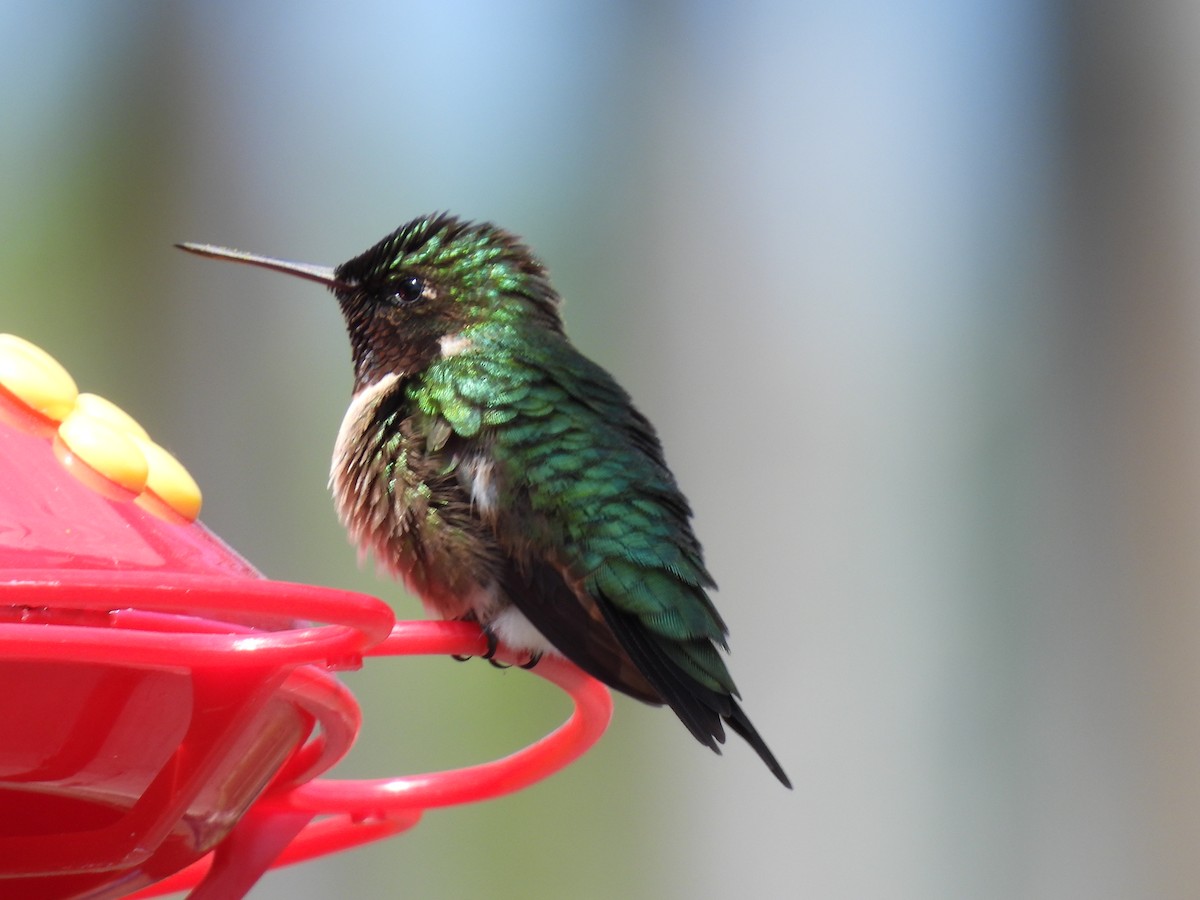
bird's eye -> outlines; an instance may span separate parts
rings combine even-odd
[[[408,275],[398,281],[394,291],[389,297],[391,304],[400,306],[410,305],[422,297],[425,291],[425,281],[420,277],[413,275]]]

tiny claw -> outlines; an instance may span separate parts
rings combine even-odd
[[[494,631],[489,627],[483,625],[482,630],[486,640],[486,651],[481,658],[492,661],[498,649],[499,643],[498,639]]]
[[[492,630],[486,626],[480,626],[486,641],[486,651],[480,658],[485,659],[491,662],[497,651],[498,647],[498,639]],[[465,655],[451,654],[451,658],[458,662],[465,662],[473,658],[470,654]],[[476,623],[477,621],[473,613],[469,613],[456,620]],[[499,665],[494,662],[493,665]]]
[[[526,670],[531,670],[542,660],[542,652],[538,651],[534,651],[526,662],[520,665],[520,668]]]
[[[487,659],[488,663],[494,668],[501,670],[505,670],[513,667],[509,664],[503,663],[497,660],[493,659]]]

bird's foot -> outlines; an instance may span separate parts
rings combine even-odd
[[[493,630],[488,626],[481,626],[487,643],[487,647],[486,651],[481,658],[487,660],[492,667],[503,670],[512,667],[508,664],[504,663],[494,658],[499,646],[499,641],[497,636]]]
[[[488,626],[482,626],[482,630],[486,641],[486,652],[480,657],[492,663],[498,649],[499,643],[498,638],[494,631]]]
[[[493,630],[487,626],[480,626],[486,641],[486,651],[479,657],[489,662],[495,668],[502,670],[512,668],[511,664],[503,663],[495,658],[499,645],[499,639]],[[519,664],[519,668],[531,671],[540,661],[543,654],[539,651],[532,651],[528,659],[523,663]],[[460,662],[465,662],[473,656],[452,654],[453,659]]]
[[[509,668],[509,666],[494,659],[499,647],[499,641],[497,636],[493,630],[487,626],[481,626],[481,630],[484,636],[486,643],[486,648],[484,653],[479,657],[487,661],[495,667],[500,668]],[[452,658],[460,662],[465,662],[473,657],[470,655],[462,655],[452,654]]]

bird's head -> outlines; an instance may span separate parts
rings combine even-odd
[[[209,245],[179,244],[181,248],[200,255],[254,265],[316,281],[332,290],[340,305],[350,337],[357,390],[388,373],[416,373],[442,355],[470,346],[470,335],[481,328],[542,327],[561,333],[560,300],[547,279],[545,267],[517,237],[491,224],[467,222],[443,213],[411,220],[360,255],[334,268],[294,263]]]

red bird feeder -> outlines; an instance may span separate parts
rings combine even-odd
[[[413,826],[427,808],[489,799],[528,786],[572,762],[600,738],[612,713],[608,690],[563,660],[546,658],[533,670],[571,695],[575,712],[558,730],[506,758],[463,769],[362,782],[320,778],[350,749],[360,726],[360,707],[330,671],[360,666],[364,657],[421,654],[481,655],[487,645],[477,627],[462,622],[395,622],[389,606],[369,595],[267,580],[197,521],[200,493],[184,469],[119,408],[96,396],[78,393],[68,373],[37,346],[0,334],[0,756],[0,897],[19,899],[148,897],[191,888],[190,898],[240,898],[270,866],[297,862],[385,837]]]

